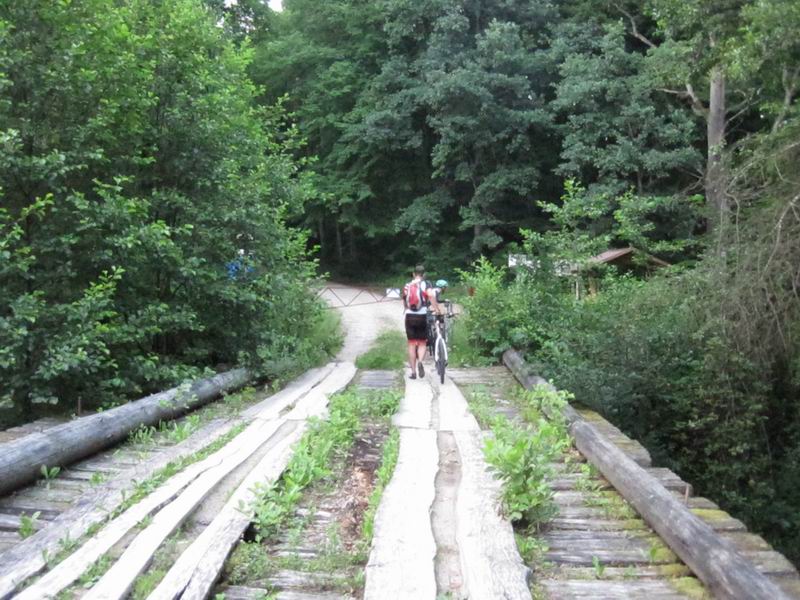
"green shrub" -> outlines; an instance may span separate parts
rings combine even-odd
[[[247,77],[249,50],[235,46],[199,2],[182,0],[167,3],[94,1],[78,4],[33,0],[0,8],[0,143],[0,203],[0,408],[13,409],[13,418],[25,418],[51,404],[66,412],[76,402],[87,408],[113,404],[166,387],[223,365],[246,364],[268,377],[284,371],[290,361],[316,347],[305,345],[321,310],[308,289],[316,267],[308,258],[306,235],[286,225],[312,192],[292,154],[302,144],[281,106],[257,108],[257,90]]]
[[[503,415],[495,414],[490,410],[478,408],[482,421],[487,421],[494,435],[486,439],[484,453],[487,461],[496,471],[502,483],[502,505],[505,513],[512,522],[519,522],[523,528],[537,528],[557,515],[557,507],[553,500],[553,490],[548,480],[554,476],[551,464],[570,444],[563,421],[559,419],[549,420],[538,415],[544,401],[557,413],[564,402],[563,396],[547,391],[525,392],[522,397],[523,409],[528,415],[527,424],[523,426],[512,422]],[[473,398],[473,403],[482,403],[481,398]]]

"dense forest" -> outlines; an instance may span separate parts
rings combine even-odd
[[[544,374],[645,443],[657,459],[764,535],[797,563],[800,559],[800,198],[800,4],[795,0],[312,0],[284,0],[282,12],[271,11],[264,0],[72,0],[0,1],[0,188],[0,400],[25,412],[47,403],[110,403],[221,365],[246,362],[274,375],[300,348],[318,348],[319,310],[306,290],[319,261],[325,270],[362,281],[397,277],[422,258],[439,275],[458,273],[475,292],[467,301],[469,342],[489,358],[514,345]],[[634,261],[623,270],[593,259],[604,250],[635,247]],[[504,267],[509,253],[524,257],[514,270]]]
[[[300,213],[310,190],[294,152],[301,144],[280,104],[262,105],[256,101],[259,91],[246,74],[252,55],[221,28],[211,10],[196,1],[33,0],[0,2],[0,282],[0,401],[16,415],[29,415],[52,405],[65,411],[106,406],[151,392],[221,365],[250,363],[266,375],[284,372],[289,358],[311,355],[319,346],[310,337],[320,313],[306,288],[316,269],[307,254],[306,235],[286,222]]]
[[[303,223],[320,247],[320,257],[334,272],[359,279],[403,271],[423,257],[431,269],[444,274],[485,256],[462,274],[476,294],[467,300],[470,344],[495,357],[510,345],[524,349],[538,370],[644,442],[660,463],[676,469],[704,493],[760,531],[796,562],[800,559],[800,315],[800,122],[796,100],[800,86],[800,3],[789,0],[649,0],[645,1],[399,0],[318,2],[286,0],[281,15],[270,14],[264,32],[253,35],[254,60],[249,69],[267,104],[283,99],[307,144],[300,156],[310,158],[316,195],[307,203]],[[591,259],[607,249],[635,247],[634,262],[621,270]],[[523,255],[521,266],[510,270],[503,267],[509,254]]]

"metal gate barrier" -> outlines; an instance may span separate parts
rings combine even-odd
[[[382,292],[373,289],[338,286],[327,286],[317,291],[317,297],[326,301],[328,305],[327,308],[335,309],[366,305],[387,302],[395,302],[401,300],[400,290],[396,288],[388,288]]]

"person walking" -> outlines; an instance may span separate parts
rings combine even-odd
[[[428,287],[424,279],[425,270],[423,265],[418,265],[414,268],[413,279],[404,286],[402,295],[404,310],[409,364],[411,371],[410,378],[424,377],[424,368],[422,362],[425,358],[427,347],[427,323],[428,301]]]

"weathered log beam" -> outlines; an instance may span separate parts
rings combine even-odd
[[[209,378],[196,381],[188,388],[181,386],[140,399],[106,411],[77,419],[0,445],[0,495],[8,493],[40,477],[42,467],[65,466],[124,440],[130,432],[142,425],[156,425],[159,421],[172,419],[187,411],[210,401],[225,392],[237,389],[245,385],[252,376],[244,369],[236,369]]]
[[[571,407],[567,405],[563,412],[569,425],[569,430],[577,448],[636,510],[649,525],[707,586],[715,597],[746,600],[788,600],[788,596],[756,569],[752,563],[736,551],[732,544],[718,535],[708,524],[693,514],[655,479],[603,436]],[[546,380],[529,373],[520,354],[514,350],[507,350],[503,357],[504,362],[524,387],[529,389],[541,384],[554,389]]]

